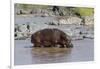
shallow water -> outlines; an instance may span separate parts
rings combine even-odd
[[[17,65],[22,65],[37,64],[51,63],[55,63],[68,62],[72,62],[87,61],[92,61],[94,58],[94,40],[92,39],[86,39],[82,40],[72,41],[72,42],[74,46],[72,49],[62,48],[32,48],[32,43],[31,45],[30,40],[15,40],[15,49],[14,60],[15,60],[14,64]]]
[[[54,19],[54,17],[38,17],[40,16],[36,17],[32,16],[33,15],[29,16],[28,15],[24,16],[19,16],[21,15],[17,16],[16,14],[15,19],[15,24],[25,24],[30,23],[43,24],[48,22],[52,22]]]
[[[31,45],[30,40],[15,40],[14,55],[14,64],[17,65],[22,65],[37,64],[52,63],[70,62],[88,61],[92,61],[94,58],[94,40],[92,39],[86,39],[82,40],[78,40],[72,41],[72,42],[74,46],[72,49],[60,48],[32,48],[32,43]],[[55,19],[52,17],[42,17],[26,16],[15,16],[15,24],[22,24],[33,23],[37,24],[33,26],[34,29],[32,30],[36,31],[41,29],[42,26],[42,28],[46,27],[50,27],[50,28],[54,27],[58,28],[66,33],[72,37],[79,38],[79,32],[82,31],[83,33],[87,31],[88,29],[88,27],[83,27],[76,25],[78,26],[74,25],[62,25],[56,26],[46,25],[45,27],[44,23],[51,22]],[[89,28],[89,32],[88,34],[90,33],[91,35],[91,29],[93,33],[93,29]]]

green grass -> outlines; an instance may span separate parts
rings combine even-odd
[[[94,14],[94,9],[92,8],[76,8],[75,11],[76,12],[80,14],[82,16],[90,16]]]
[[[40,9],[38,8],[45,9],[49,7],[46,5],[38,5],[26,4],[15,4],[20,6],[19,7],[25,10],[32,9],[32,8],[37,9],[37,8]]]

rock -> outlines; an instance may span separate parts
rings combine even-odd
[[[66,19],[60,19],[59,22],[59,24],[68,24]]]
[[[94,17],[92,16],[86,16],[84,17],[85,19],[85,25],[89,25],[87,26],[91,25],[89,26],[94,25]]]
[[[94,39],[94,35],[92,34],[88,34],[83,36],[85,38]]]
[[[80,25],[82,23],[82,19],[77,17],[57,17],[57,19],[60,25],[61,24],[71,24]]]
[[[67,20],[68,25],[69,24],[73,24],[80,25],[82,20],[83,19],[81,19],[77,17],[69,17]]]
[[[44,24],[51,25],[59,25],[58,21],[56,20],[54,20],[52,21]]]
[[[23,37],[22,33],[20,32],[16,32],[15,35],[15,39],[19,39]]]
[[[27,25],[25,24],[23,24],[19,26],[19,30],[22,32],[26,32],[27,30]]]

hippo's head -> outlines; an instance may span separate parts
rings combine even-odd
[[[72,45],[71,40],[68,36],[64,36],[66,37],[62,40],[62,42],[64,46],[64,47],[69,48],[73,48],[73,43]]]

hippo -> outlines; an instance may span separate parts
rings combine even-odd
[[[72,48],[73,47],[73,43],[72,45],[71,40],[69,36],[62,31],[56,28],[51,29],[49,28],[45,28],[47,29],[43,29],[38,31],[31,35],[31,42],[34,46],[35,47],[52,47],[65,48]]]

